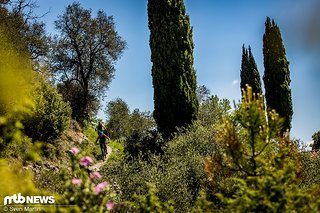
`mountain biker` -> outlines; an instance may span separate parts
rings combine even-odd
[[[98,136],[95,142],[96,144],[99,139],[100,145],[102,156],[102,160],[105,160],[106,154],[107,156],[106,140],[111,138],[109,138],[108,134],[107,136],[107,131],[105,130],[103,130],[103,126],[102,123],[99,122],[98,126],[97,130],[98,128]]]

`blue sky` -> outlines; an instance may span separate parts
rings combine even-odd
[[[263,76],[262,38],[264,31],[264,23],[267,16],[274,18],[280,28],[290,64],[291,80],[294,113],[292,124],[292,136],[307,141],[311,141],[311,135],[320,129],[320,101],[319,97],[320,85],[320,29],[320,16],[318,12],[320,8],[320,3],[316,0],[248,0],[244,1],[234,0],[185,0],[186,8],[193,27],[193,37],[195,46],[194,53],[194,66],[197,71],[197,80],[199,85],[205,85],[220,98],[226,98],[237,103],[240,98],[239,79],[240,81],[241,48],[243,44],[251,46],[261,77]],[[92,8],[93,14],[99,9],[103,9],[108,15],[112,15],[116,23],[116,28],[121,36],[126,40],[128,46],[123,55],[116,65],[116,75],[107,92],[105,102],[112,100],[119,97],[126,101],[129,105],[131,110],[138,108],[142,111],[153,111],[153,90],[151,76],[151,68],[149,42],[149,33],[147,15],[147,0],[80,0],[81,5],[86,8]],[[35,11],[39,14],[50,11],[43,19],[46,24],[48,33],[55,34],[54,22],[59,14],[63,13],[66,6],[74,1],[67,0],[38,0],[39,8]],[[105,117],[101,111],[98,116]]]

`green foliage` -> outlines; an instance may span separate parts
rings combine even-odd
[[[7,5],[3,6],[1,3],[0,8],[0,28],[6,29],[4,32],[14,46],[15,54],[23,55],[27,58],[33,60],[33,66],[36,70],[39,66],[40,58],[45,56],[48,51],[48,38],[45,33],[45,27],[43,22],[39,22],[39,16],[35,15],[33,10],[38,6],[33,2],[22,0],[12,1]]]
[[[162,150],[164,143],[164,141],[161,136],[157,131],[153,130],[154,131],[140,132],[136,132],[126,139],[124,143],[124,151],[126,155],[131,157],[132,158],[142,157],[146,160],[150,154],[163,154],[163,150]]]
[[[0,157],[8,157],[14,154],[14,151],[19,143],[21,143],[21,133],[22,125],[20,121],[21,118],[25,116],[25,113],[17,112],[10,114],[5,115],[7,116],[0,116]]]
[[[193,52],[192,29],[190,25],[189,17],[186,13],[183,0],[164,0],[160,1],[154,0],[148,0],[148,18],[150,33],[150,41],[152,68],[152,72],[154,92],[154,106],[155,104],[154,116],[160,132],[166,138],[170,137],[172,133],[176,132],[176,127],[184,127],[192,123],[197,118],[198,106],[198,102],[196,94],[196,75],[193,66]]]
[[[109,179],[119,184],[121,195],[121,200],[134,201],[131,197],[135,194],[140,195],[145,195],[148,191],[148,183],[153,184],[157,188],[156,196],[163,202],[172,201],[175,208],[178,212],[187,211],[191,209],[206,179],[205,173],[203,169],[203,165],[204,159],[212,154],[216,148],[212,140],[214,132],[213,129],[203,127],[196,123],[189,131],[181,130],[180,134],[177,134],[173,140],[167,142],[167,148],[163,147],[164,154],[161,156],[149,153],[147,159],[143,155],[137,157],[133,160],[129,159],[125,159],[119,162],[115,162],[108,164],[103,168],[102,173]]]
[[[40,195],[45,193],[43,193],[38,191],[35,187],[32,181],[32,176],[30,172],[24,171],[22,170],[21,165],[17,164],[9,164],[6,160],[0,159],[0,185],[1,183],[0,197],[3,198],[6,196],[10,196],[14,194],[20,193],[23,195],[28,195],[35,194]],[[3,203],[4,199],[0,199],[0,204],[3,205]]]
[[[318,151],[320,148],[320,131],[317,132],[312,135],[313,142],[312,146],[312,150]]]
[[[74,82],[70,82],[66,81],[68,82],[57,83],[57,88],[59,92],[63,97],[66,102],[69,102],[72,109],[72,118],[76,120],[82,124],[80,125],[85,125],[85,122],[89,121],[94,114],[98,111],[99,107],[100,107],[99,98],[92,95],[91,94],[86,97],[82,95],[82,89],[79,85]],[[90,110],[90,112],[88,112],[84,109],[84,105],[85,101],[88,101],[88,107]],[[86,120],[83,119],[88,119]]]
[[[22,142],[18,148],[20,148],[20,150],[18,149],[15,157],[20,158],[22,157],[23,158],[23,162],[25,165],[27,161],[28,162],[41,163],[42,159],[41,160],[41,155],[43,152],[43,144],[40,142],[38,142],[32,143],[30,138],[25,137],[21,137],[23,138]],[[21,148],[22,146],[22,150]]]
[[[89,141],[94,142],[96,139],[98,135],[97,136],[97,132],[96,130],[93,126],[89,125],[85,125],[83,129],[84,134],[87,136],[88,140]]]
[[[204,167],[204,160],[219,150],[213,137],[216,133],[215,126],[208,127],[204,127],[198,123],[196,123],[184,133],[177,134],[173,140],[168,142],[167,150],[165,148],[164,162],[168,162],[168,174],[164,174],[168,182],[162,185],[163,197],[167,196],[175,202],[178,209],[183,210],[191,209],[201,190],[207,186],[207,182]],[[182,194],[179,197],[178,192]]]
[[[209,88],[208,88],[204,85],[200,85],[202,86],[197,86],[197,91],[196,89],[197,97],[199,104],[201,104],[210,97],[210,92]]]
[[[319,208],[316,200],[312,194],[300,190],[294,179],[294,175],[292,164],[290,170],[288,167],[281,171],[281,170],[272,171],[268,175],[251,177],[245,180],[239,179],[237,184],[238,190],[234,198],[226,199],[221,199],[227,204],[226,211],[235,212],[318,212]]]
[[[100,148],[98,143],[95,143],[96,140],[98,135],[96,130],[90,125],[88,125],[84,127],[84,134],[87,136],[88,140],[84,140],[79,146],[82,150],[90,156],[92,156],[96,158],[97,159],[99,158]]]
[[[129,135],[131,135],[135,133],[141,133],[156,129],[156,125],[154,120],[150,112],[140,112],[139,109],[135,109],[130,115],[129,126]]]
[[[116,139],[124,139],[135,134],[143,134],[148,131],[155,129],[155,123],[152,117],[149,112],[140,112],[139,109],[135,109],[131,114],[128,106],[126,102],[119,98],[115,99],[115,100],[108,103],[106,109],[106,113],[108,117],[107,129],[110,134],[111,138]]]
[[[80,4],[76,2],[66,7],[64,12],[55,23],[56,29],[61,33],[54,38],[52,50],[52,58],[51,69],[59,78],[64,96],[64,98],[70,102],[73,110],[73,117],[82,122],[89,119],[89,117],[96,113],[99,98],[108,87],[114,75],[115,69],[114,64],[120,57],[126,45],[126,44],[118,34],[115,28],[115,24],[112,16],[107,16],[105,12],[101,10],[98,11],[96,17],[92,17],[91,10],[82,8]]]
[[[197,213],[199,212],[204,213],[212,213],[214,208],[214,204],[210,201],[209,200],[206,193],[203,191],[201,191],[200,194],[195,203],[195,205],[192,210],[192,212]]]
[[[39,84],[35,88],[33,95],[36,106],[34,113],[26,118],[23,122],[25,128],[25,133],[31,137],[35,140],[46,141],[52,141],[61,135],[62,132],[68,128],[70,121],[71,113],[71,109],[68,103],[64,102],[62,97],[50,83],[40,78]]]
[[[0,49],[0,92],[0,156],[10,156],[19,142],[20,142],[20,131],[23,127],[21,121],[24,117],[32,112],[34,104],[30,95],[33,87],[32,83],[34,78],[34,74],[32,71],[32,67],[29,60],[24,58],[24,53],[18,53],[15,48],[14,45],[9,38],[5,27],[4,29],[1,21],[0,26],[0,42],[2,46]],[[0,10],[2,9],[0,5]]]
[[[263,44],[264,64],[265,70],[263,79],[265,86],[265,92],[266,102],[268,110],[275,110],[279,115],[285,119],[281,132],[283,133],[291,129],[291,122],[293,113],[292,100],[290,85],[291,80],[290,79],[289,62],[287,61],[286,54],[281,35],[279,28],[275,23],[273,19],[272,22],[268,16],[265,25],[265,33],[263,37]]]
[[[304,189],[308,189],[320,185],[320,153],[316,151],[317,152],[311,151],[313,152],[305,152],[301,153],[302,170],[300,174],[299,181],[300,188]]]
[[[76,206],[61,207],[58,211],[87,212],[107,212],[114,208],[113,204],[116,200],[115,194],[112,190],[110,184],[106,182],[102,182],[101,178],[99,174],[89,173],[88,166],[90,164],[83,164],[83,154],[79,153],[70,154],[72,164],[71,168],[72,168],[71,180],[69,175],[65,174],[64,177],[65,184],[62,199],[58,201],[59,204],[68,205],[74,205]],[[106,204],[108,204],[112,203],[112,208]]]
[[[278,115],[273,111],[269,113],[269,122],[267,122],[265,114],[265,108],[262,95],[255,97],[252,92],[251,87],[248,87],[248,91],[243,94],[243,98],[236,111],[235,111],[233,120],[226,120],[222,125],[221,129],[218,134],[217,141],[223,146],[225,146],[225,150],[228,155],[232,156],[232,160],[233,164],[230,165],[232,169],[238,170],[245,173],[246,175],[253,176],[259,175],[258,168],[264,164],[264,159],[270,157],[269,152],[276,149],[276,143],[270,142],[278,138],[279,127],[282,123],[282,120],[278,118]]]
[[[148,193],[144,195],[134,195],[135,203],[133,204],[133,208],[134,212],[145,213],[155,213],[170,212],[174,212],[174,206],[169,202],[161,202],[157,196],[156,195],[156,190],[153,185],[149,185]]]
[[[64,176],[63,172],[60,172],[48,169],[44,169],[40,171],[40,174],[36,174],[38,175],[33,179],[34,183],[39,190],[44,190],[48,192],[59,194],[63,194],[63,193],[65,189],[64,189],[63,174]]]
[[[219,168],[224,167],[228,168],[229,172],[237,172],[237,174],[226,178],[232,179],[235,183],[230,194],[218,193],[217,196],[224,205],[220,205],[225,211],[229,212],[290,212],[294,211],[303,212],[315,212],[319,210],[315,191],[310,190],[306,191],[299,188],[297,175],[300,170],[299,153],[296,145],[285,136],[281,135],[282,119],[274,112],[269,112],[269,120],[266,119],[266,114],[261,94],[257,97],[253,96],[251,88],[249,86],[248,89],[244,94],[242,101],[238,106],[233,117],[227,119],[223,122],[217,135],[217,141],[222,147],[225,153],[219,158],[212,158],[210,165],[206,166],[206,170],[209,177],[209,181],[213,182],[217,180],[215,173],[219,173]],[[217,163],[214,163],[217,159],[221,161]]]
[[[130,122],[129,124],[130,114],[129,116],[130,111],[128,106],[126,102],[119,98],[117,98],[117,99],[108,103],[106,108],[106,112],[108,116],[108,121],[107,128],[110,134],[110,137],[116,139],[123,137],[127,137],[129,134],[129,128]]]
[[[107,162],[111,164],[117,162],[119,162],[125,158],[124,149],[124,147],[123,142],[114,140],[110,140],[108,145],[111,147],[112,151],[110,157],[109,157]]]
[[[126,158],[119,162],[114,161],[109,163],[103,168],[102,173],[109,179],[119,184],[121,195],[121,200],[133,201],[132,196],[135,194],[143,196],[148,192],[148,183],[153,183],[157,190],[156,195],[163,202],[173,201],[175,209],[179,212],[184,211],[189,211],[194,205],[201,189],[205,188],[207,182],[205,172],[203,168],[205,159],[215,153],[219,151],[213,139],[216,134],[216,124],[227,115],[230,108],[228,100],[220,100],[215,96],[205,100],[203,104],[206,110],[203,111],[203,118],[209,116],[212,120],[205,120],[209,123],[200,120],[188,129],[182,129],[176,134],[172,140],[167,142],[165,146],[161,145],[163,142],[157,140],[161,139],[156,132],[144,132],[130,137],[124,142]],[[152,154],[156,146],[161,147],[162,156]],[[134,155],[134,160],[131,159]]]
[[[221,99],[221,101],[216,95],[214,96],[210,96],[202,101],[202,102],[199,107],[199,111],[198,120],[203,126],[208,126],[216,124],[218,124],[221,119],[227,116],[231,108],[229,100],[225,99]]]
[[[249,45],[249,49],[246,49],[243,45],[242,50],[242,54],[241,69],[240,73],[241,81],[240,83],[241,91],[246,89],[246,85],[249,85],[252,89],[253,93],[258,94],[262,93],[260,75],[252,53]]]

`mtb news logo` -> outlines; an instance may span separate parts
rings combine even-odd
[[[9,196],[4,197],[4,205],[13,204],[11,203],[18,204],[54,204],[55,202],[54,196],[22,196],[21,193],[20,193]]]

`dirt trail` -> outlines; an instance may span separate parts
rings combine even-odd
[[[95,164],[89,167],[89,170],[94,171],[99,171],[102,166],[106,163],[112,152],[112,148],[109,146],[107,146],[107,155],[105,161],[100,160]]]

